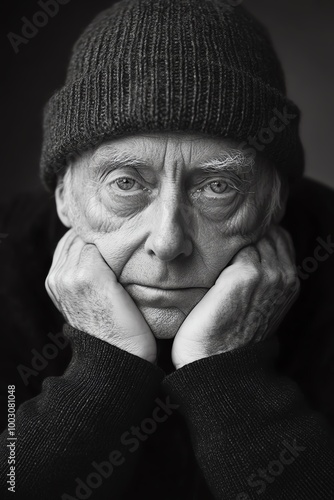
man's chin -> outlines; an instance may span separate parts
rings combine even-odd
[[[146,321],[150,327],[152,332],[156,338],[161,339],[169,339],[174,338],[185,318],[187,316],[176,307],[164,308],[143,307],[139,307],[140,310]]]

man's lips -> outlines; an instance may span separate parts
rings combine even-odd
[[[186,306],[199,301],[205,294],[208,290],[208,288],[202,287],[190,287],[184,288],[176,287],[164,288],[157,286],[137,284],[132,283],[124,286],[133,299],[141,305],[152,307],[177,307],[182,305]]]

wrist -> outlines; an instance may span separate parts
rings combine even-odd
[[[210,354],[206,354],[203,352],[194,352],[190,353],[184,353],[176,354],[172,353],[172,361],[176,370],[177,370],[185,366],[210,356]]]
[[[155,364],[156,364],[157,358],[157,351],[156,346],[153,346],[149,348],[145,348],[145,346],[138,345],[127,343],[120,343],[120,345],[114,344],[115,345],[121,349],[150,363]]]
[[[239,346],[235,346],[234,348],[230,347],[228,348],[224,347],[218,348],[206,348],[194,350],[185,349],[182,353],[172,353],[172,360],[174,365],[176,369],[180,369],[186,365],[214,356],[229,352],[234,350]]]

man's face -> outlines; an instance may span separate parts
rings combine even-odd
[[[251,167],[251,161],[229,141],[196,134],[192,135],[164,133],[122,137],[103,144],[93,153],[87,154],[74,165],[71,173],[73,186],[66,186],[72,181],[66,175],[64,193],[58,188],[56,194],[58,211],[64,223],[74,228],[84,241],[95,244],[106,262],[136,303],[157,338],[172,338],[192,308],[198,303],[239,250],[257,239],[263,232],[262,225],[269,208],[272,185],[272,169]]]

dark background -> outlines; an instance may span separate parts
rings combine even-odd
[[[43,105],[57,88],[62,86],[71,47],[83,29],[98,12],[114,3],[110,0],[69,0],[68,4],[59,6],[59,11],[26,45],[21,44],[16,55],[7,37],[7,32],[21,34],[23,15],[31,20],[34,14],[41,9],[36,0],[15,1],[4,3],[2,15],[3,22],[1,39],[4,58],[1,75],[2,87],[2,140],[0,197],[5,198],[22,190],[36,187],[39,183],[38,167],[42,134],[41,127]],[[286,72],[289,97],[297,103],[303,112],[302,127],[302,138],[306,152],[306,174],[334,187],[334,171],[332,164],[334,101],[334,70],[333,66],[334,32],[334,0],[245,0],[244,5],[266,24],[269,29]]]

